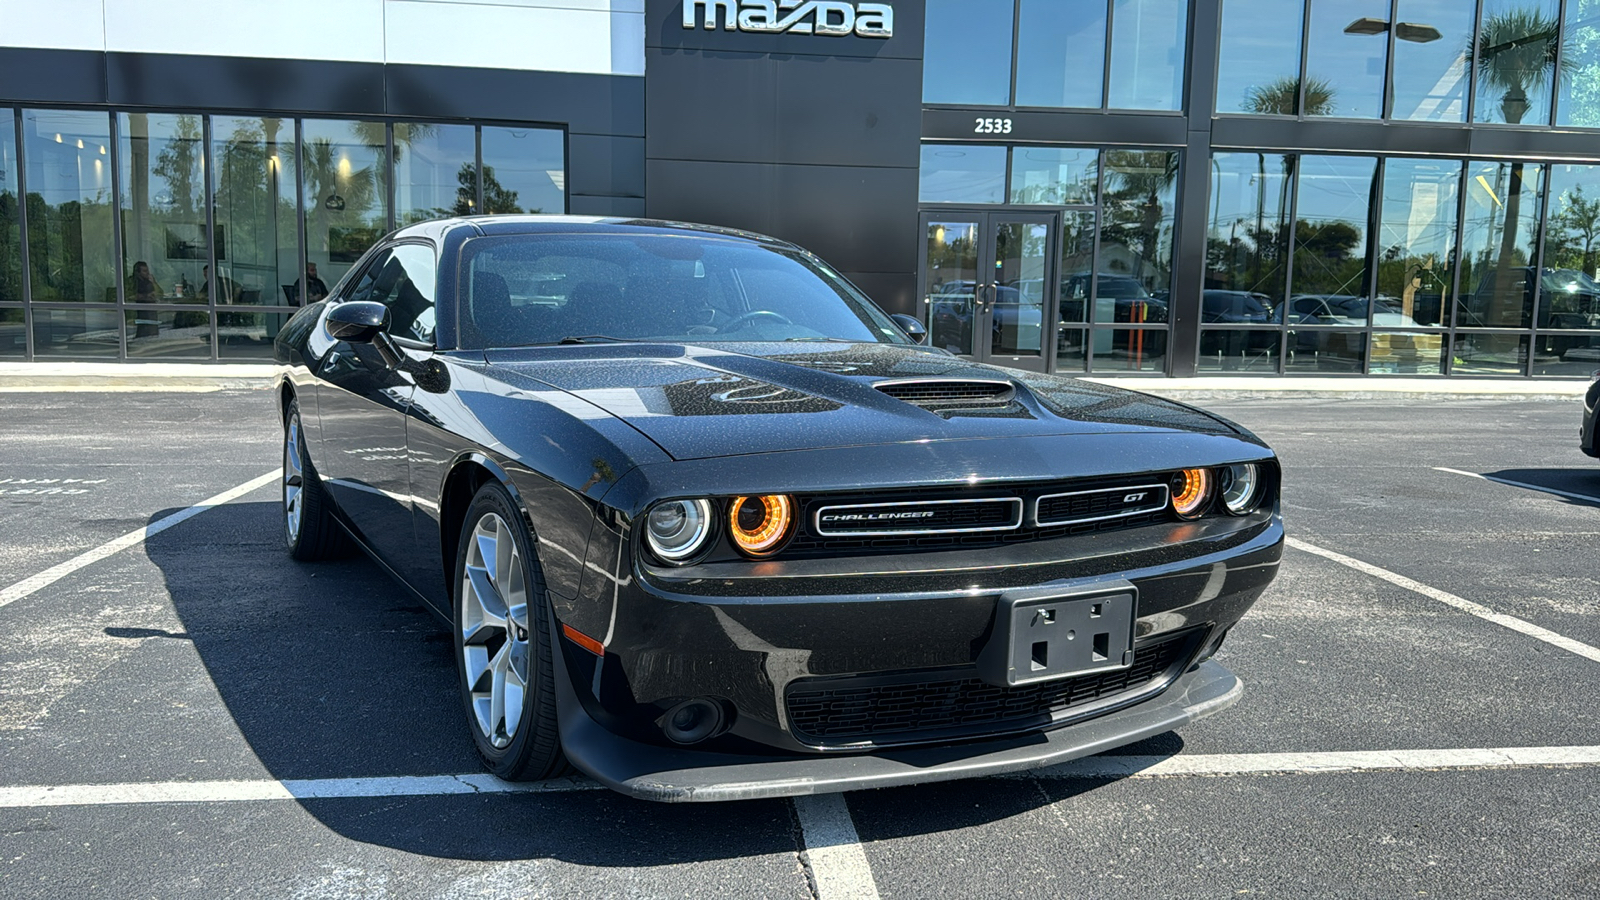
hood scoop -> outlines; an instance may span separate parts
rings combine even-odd
[[[1016,399],[1016,386],[1006,380],[940,379],[908,379],[877,382],[873,387],[884,394],[907,403],[931,409],[968,408],[1010,405]]]

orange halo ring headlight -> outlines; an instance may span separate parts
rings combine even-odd
[[[1211,498],[1214,479],[1209,469],[1184,469],[1172,477],[1172,507],[1181,519],[1194,519],[1203,514]]]
[[[730,503],[728,521],[733,544],[743,553],[752,557],[765,557],[775,553],[785,542],[792,531],[794,504],[790,497],[784,495],[739,496]]]

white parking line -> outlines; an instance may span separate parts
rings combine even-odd
[[[1169,757],[1103,755],[999,778],[1142,778],[1279,774],[1287,775],[1379,771],[1490,770],[1521,768],[1600,767],[1600,746],[1555,746],[1547,747],[1440,749],[1234,754],[1187,754]],[[287,780],[244,780],[0,786],[0,809],[154,804],[371,798],[473,794],[552,793],[604,790],[600,784],[578,776],[541,782],[511,783],[484,773],[455,775]],[[871,874],[842,794],[796,797],[795,803],[814,870],[819,870],[840,892],[858,888]],[[844,892],[822,895],[826,897],[876,896]]]
[[[1437,471],[1466,476],[1501,484],[1545,493],[1596,504],[1600,504],[1600,497],[1564,491],[1552,488],[1476,473],[1445,467],[1432,467]]]
[[[1600,746],[1409,750],[1191,755],[1167,757],[1102,755],[1039,770],[1002,777],[1072,778],[1209,776],[1268,774],[1309,774],[1343,772],[1456,769],[1493,769],[1538,767],[1600,766]]]
[[[1600,662],[1600,649],[1553,632],[1516,617],[1496,612],[1492,609],[1363,561],[1292,538],[1286,538],[1286,543],[1293,548],[1317,555],[1353,569],[1389,582],[1410,591],[1446,604],[1464,612],[1596,662]]]
[[[510,783],[486,774],[431,776],[286,780],[254,780],[128,783],[119,784],[0,787],[0,808],[24,808],[136,804],[368,798],[486,793],[544,793],[602,789],[598,783],[576,778],[562,778],[544,782]]]
[[[0,590],[0,608],[24,598],[76,571],[135,545],[194,516],[247,494],[281,477],[281,470],[274,470],[244,483],[105,543],[35,575]]]
[[[844,797],[839,793],[795,797],[794,804],[804,836],[807,862],[811,871],[818,900],[878,900],[878,890]]]

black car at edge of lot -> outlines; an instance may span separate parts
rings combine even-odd
[[[451,625],[460,692],[470,731],[488,770],[508,779],[543,779],[574,766],[620,792],[660,801],[706,801],[838,791],[1016,771],[1092,754],[1168,731],[1233,704],[1242,687],[1211,655],[1276,575],[1283,543],[1277,460],[1248,430],[1188,406],[1092,383],[984,366],[917,344],[918,322],[886,315],[815,256],[782,241],[728,229],[640,220],[518,216],[440,220],[406,227],[379,241],[323,300],[299,311],[277,337],[284,441],[284,529],[292,556],[311,561],[357,545]]]

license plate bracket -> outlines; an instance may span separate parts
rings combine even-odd
[[[1031,596],[1027,594],[1002,596],[997,603],[994,629],[979,662],[980,674],[990,683],[1011,687],[1131,667],[1138,592],[1127,582],[1083,591],[1065,591]]]

